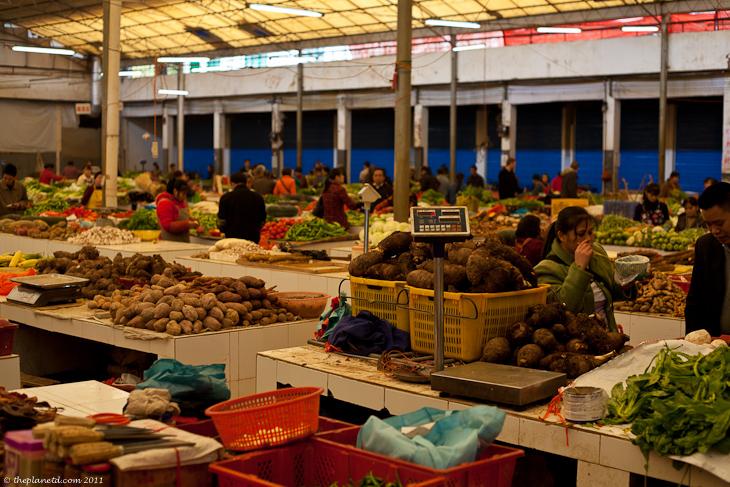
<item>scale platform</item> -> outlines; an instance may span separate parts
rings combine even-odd
[[[566,385],[568,379],[565,374],[513,366],[481,362],[475,362],[467,365],[451,367],[445,370],[431,374],[431,388],[451,395],[483,400],[494,403],[522,406],[553,397],[558,392],[558,388]]]
[[[7,297],[8,301],[38,307],[75,302],[81,295],[81,286],[89,282],[88,279],[58,274],[42,274],[40,275],[20,277],[11,279],[11,281],[21,284],[11,290]]]

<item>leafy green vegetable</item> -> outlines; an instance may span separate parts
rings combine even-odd
[[[361,226],[364,224],[365,214],[359,211],[349,210],[347,212],[347,218],[350,225],[357,226]]]
[[[290,241],[311,241],[342,236],[347,235],[347,231],[342,226],[337,223],[331,223],[319,218],[312,219],[303,221],[292,226],[287,232],[284,239]]]
[[[59,211],[61,212],[65,210],[70,206],[68,201],[58,198],[52,198],[35,204],[30,208],[25,211],[25,215],[30,216],[35,216],[40,214],[46,211]]]
[[[191,216],[198,221],[200,226],[206,230],[206,232],[218,228],[218,222],[217,215],[209,213],[194,210],[191,212]]]
[[[436,190],[430,189],[422,193],[421,201],[425,202],[431,205],[438,205],[444,202],[444,195]]]
[[[618,215],[605,215],[602,220],[600,225],[599,230],[607,232],[613,230],[622,230],[626,228],[639,225],[639,223],[631,219]]]
[[[631,432],[636,435],[635,442],[646,456],[652,450],[662,455],[690,455],[696,452],[704,453],[712,448],[725,454],[730,453],[730,371],[730,347],[719,347],[706,356],[700,354],[693,356],[667,348],[661,350],[655,359],[655,365],[642,374],[629,377],[625,384],[619,383],[613,387],[608,405],[608,415],[604,422],[608,424],[621,424],[632,423]]]
[[[138,209],[130,218],[130,219],[123,222],[119,225],[121,228],[125,228],[129,230],[157,230],[160,228],[155,210],[147,209]]]
[[[498,200],[497,203],[507,207],[511,207],[524,208],[531,211],[540,209],[544,207],[544,203],[538,200],[532,200],[517,198],[508,198],[506,199]]]

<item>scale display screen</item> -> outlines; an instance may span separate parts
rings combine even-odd
[[[411,207],[412,235],[415,237],[470,237],[470,230],[468,212],[467,207]]]

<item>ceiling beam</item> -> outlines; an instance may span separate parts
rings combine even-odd
[[[454,30],[458,33],[488,32],[542,26],[571,24],[602,21],[623,18],[650,16],[658,16],[662,14],[685,13],[696,11],[730,10],[730,0],[675,0],[669,1],[648,3],[551,14],[510,18],[481,22],[482,29]],[[395,41],[396,32],[388,31],[361,35],[333,37],[291,42],[272,43],[240,48],[193,52],[188,54],[205,55],[211,57],[221,57],[296,49],[301,49],[380,42]],[[448,28],[414,28],[413,38],[441,35],[448,35]],[[151,64],[158,55],[157,52],[154,56],[125,59],[125,65]]]

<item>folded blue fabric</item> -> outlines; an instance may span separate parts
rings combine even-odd
[[[367,311],[362,311],[356,316],[348,316],[342,317],[328,338],[330,344],[345,352],[366,356],[372,353],[381,353],[392,350],[406,351],[410,349],[410,338],[408,333],[398,329],[389,322],[378,317]]]
[[[479,405],[462,411],[445,411],[433,408],[423,408],[408,414],[381,420],[373,416],[364,424],[358,435],[357,446],[366,450],[436,469],[445,469],[476,460],[481,445],[492,443],[501,431],[506,413],[495,407]],[[410,438],[401,433],[401,427],[425,425],[432,422],[436,423],[426,435]]]

